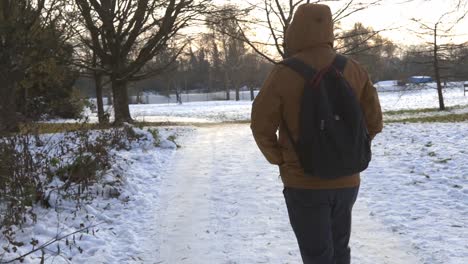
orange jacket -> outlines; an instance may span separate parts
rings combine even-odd
[[[304,81],[302,77],[292,70],[282,65],[276,65],[271,72],[260,91],[253,104],[251,116],[251,128],[258,147],[269,162],[280,166],[280,172],[284,185],[288,187],[311,189],[329,189],[354,187],[360,184],[360,174],[351,175],[329,180],[324,179],[311,175],[305,175],[286,133],[280,125],[284,121],[287,125],[294,139],[298,140],[300,103],[304,85]],[[333,48],[334,37],[332,15],[328,6],[315,4],[304,4],[299,7],[295,14],[294,19],[286,33],[285,40],[288,54],[302,60],[314,68],[319,70],[331,64],[336,54]],[[344,73],[345,79],[349,82],[358,98],[366,119],[368,129],[372,138],[383,129],[382,114],[377,92],[370,80],[367,72],[354,60],[349,58]],[[276,133],[279,127],[279,139]]]

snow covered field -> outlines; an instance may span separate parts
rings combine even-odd
[[[74,220],[68,227],[62,223],[63,233],[73,231],[86,216],[101,224],[88,234],[84,234],[71,249],[61,242],[61,257],[48,257],[46,263],[279,263],[300,263],[300,257],[292,231],[289,225],[277,168],[268,164],[257,149],[251,136],[249,125],[222,125],[184,130],[179,142],[184,147],[176,151],[169,149],[138,149],[118,154],[131,163],[119,162],[115,168],[126,177],[123,194],[117,199],[97,199],[85,207],[83,215]],[[467,261],[468,213],[468,152],[465,147],[468,143],[468,123],[451,124],[391,124],[375,139],[373,163],[364,174],[359,198],[354,211],[352,246],[354,264],[417,264],[463,264]],[[42,241],[55,234],[60,221],[66,220],[66,213],[60,216],[51,210],[39,209],[39,223],[26,230]],[[26,263],[35,263],[39,254],[27,259]],[[57,252],[57,244],[49,248]]]
[[[67,214],[67,208],[60,208],[61,214],[37,207],[38,223],[27,227],[21,236],[28,245],[32,236],[44,243],[60,231],[62,235],[72,232],[85,223],[100,224],[86,233],[77,235],[71,244],[71,239],[48,247],[46,263],[156,263],[175,264],[180,263],[199,264],[301,263],[294,235],[289,224],[277,168],[266,162],[253,141],[248,124],[215,124],[198,128],[182,127],[160,128],[163,137],[176,132],[182,149],[138,147],[130,151],[119,151],[119,160],[112,169],[124,176],[123,192],[118,198],[99,197],[88,204],[77,217]],[[354,210],[353,234],[351,243],[353,264],[468,264],[468,193],[468,122],[461,123],[388,124],[373,143],[373,161],[367,171],[363,173],[360,194]],[[249,120],[251,102],[205,102],[179,105],[132,105],[132,114],[148,121],[196,121],[204,123],[224,121]],[[383,109],[388,110],[412,109],[438,107],[435,89],[410,93],[380,93]],[[463,91],[453,89],[445,91],[447,106],[468,105],[468,97],[463,97]],[[25,263],[38,263],[41,251],[27,257]],[[18,249],[24,253],[31,246]],[[59,256],[50,255],[59,250]]]
[[[384,132],[376,138],[373,148],[374,160],[370,167],[363,175],[362,191],[360,197],[368,206],[373,217],[380,220],[386,228],[399,236],[418,256],[422,263],[468,263],[468,189],[468,152],[465,148],[468,144],[468,122],[451,124],[394,124],[386,126]]]
[[[423,90],[388,92],[380,92],[379,95],[383,111],[406,110],[410,109],[431,108],[439,108],[437,90],[433,89],[421,89]],[[446,106],[468,105],[468,96],[464,96],[463,92],[463,88],[459,87],[457,88],[445,89],[443,94]]]
[[[207,102],[199,102],[185,103],[181,105],[175,104],[150,104],[130,105],[131,116],[140,121],[157,122],[205,123],[231,121],[250,121],[251,101],[209,101]],[[404,91],[380,92],[379,95],[383,111],[407,110],[411,109],[430,108],[438,108],[438,102],[437,91],[434,89],[418,89],[420,90]],[[445,103],[447,107],[460,105],[468,107],[468,96],[463,96],[463,89],[459,87],[444,90]],[[90,114],[90,120],[96,122],[97,118],[94,114]],[[449,114],[449,112],[434,113],[432,114],[437,115]],[[466,108],[465,110],[458,110],[464,113],[468,112]],[[391,117],[394,119],[399,117]]]

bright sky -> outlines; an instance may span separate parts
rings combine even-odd
[[[391,31],[381,32],[382,35],[400,44],[409,45],[423,42],[425,41],[417,36],[409,29],[418,30],[419,26],[410,20],[413,18],[420,19],[426,23],[434,25],[441,16],[443,14],[453,9],[455,0],[415,0],[411,1],[405,0],[384,0],[381,5],[372,7],[367,10],[361,11],[342,21],[343,27],[349,28],[356,22],[361,22],[366,26],[372,27],[376,30],[391,28],[397,28]],[[452,38],[452,41],[458,43],[468,41],[468,15],[459,25],[455,27],[452,33],[460,36]],[[249,3],[262,3],[264,0],[214,0],[215,3],[220,4],[228,3],[239,5],[245,5]],[[347,0],[329,4],[333,13],[340,6],[348,2]],[[459,17],[461,12],[455,14],[447,17],[444,21],[450,22]],[[465,5],[465,13],[468,7],[468,0],[463,0]],[[376,0],[356,0],[356,2],[367,2]],[[264,32],[258,32],[257,36],[264,35]],[[279,0],[286,4],[290,0]],[[261,12],[257,15],[261,16]],[[451,41],[447,38],[446,41]]]
[[[420,31],[418,25],[410,19],[414,18],[419,19],[432,27],[444,13],[454,10],[454,6],[451,0],[417,0],[403,4],[397,4],[403,2],[408,2],[403,0],[388,0],[380,6],[371,8],[356,14],[344,22],[351,24],[362,21],[366,25],[371,26],[377,30],[388,28],[398,28],[381,34],[399,43],[406,44],[419,43],[423,41],[410,31],[410,29]],[[468,15],[460,24],[455,27],[452,33],[460,36],[453,38],[452,42],[463,42],[468,41]],[[448,16],[443,21],[442,27],[448,27],[461,16],[461,11],[452,15]],[[464,8],[468,8],[467,4]]]

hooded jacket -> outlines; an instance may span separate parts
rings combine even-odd
[[[298,74],[285,66],[279,64],[274,67],[254,101],[251,116],[251,128],[258,147],[269,162],[279,166],[281,178],[286,187],[309,189],[330,189],[356,187],[360,184],[360,174],[344,176],[334,179],[323,179],[313,175],[305,175],[297,156],[289,139],[281,124],[285,121],[293,138],[297,141],[299,134],[299,115],[304,84],[304,79]],[[303,61],[315,69],[319,70],[331,64],[336,55],[333,48],[334,38],[332,14],[328,6],[317,4],[304,4],[299,6],[285,35],[286,53]],[[349,59],[344,71],[344,77],[352,87],[359,101],[365,117],[368,130],[372,138],[383,129],[382,114],[377,92],[370,79],[367,72],[355,60]],[[276,133],[279,127],[279,139]]]

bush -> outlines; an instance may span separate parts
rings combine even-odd
[[[158,129],[148,128],[147,130],[152,136],[154,140],[154,145],[155,147],[159,147],[161,143],[159,130]]]
[[[21,113],[25,119],[34,121],[55,118],[59,118],[76,119],[80,118],[86,103],[85,99],[81,97],[78,91],[74,89],[63,89],[61,90],[56,88],[45,91],[40,90],[38,91],[41,95],[31,97],[24,101],[18,99],[18,106],[21,110]]]
[[[34,222],[35,216],[30,208],[38,202],[42,205],[49,206],[51,197],[66,197],[75,201],[78,207],[81,200],[91,198],[94,193],[85,192],[90,186],[101,181],[103,176],[111,167],[115,160],[115,155],[111,150],[130,150],[135,142],[143,139],[143,135],[139,134],[130,125],[126,125],[122,128],[116,128],[100,131],[79,130],[63,134],[51,135],[46,145],[39,135],[31,133],[9,137],[0,138],[0,227],[15,225],[21,226],[27,219],[28,214]],[[61,182],[60,186],[49,186],[56,178]],[[5,237],[13,236],[6,231]]]
[[[73,118],[80,118],[84,108],[87,104],[86,100],[82,97],[78,90],[72,89],[66,96],[67,100],[56,100],[50,103],[50,113],[55,117],[68,118],[72,119]]]
[[[16,85],[15,97],[16,111],[22,114],[23,118],[27,120],[38,120],[50,118],[79,118],[83,108],[83,100],[77,91],[73,86],[79,74],[73,66],[73,46],[63,39],[65,37],[65,33],[59,25],[53,23],[42,29],[41,33],[29,40],[32,46],[28,45],[24,46],[23,55],[28,69]]]
[[[90,130],[88,124],[82,124],[80,129],[78,125],[73,126],[74,131],[70,132],[42,135],[37,134],[41,127],[23,126],[23,134],[7,137],[0,137],[0,241],[6,241],[0,252],[0,263],[4,254],[11,253],[19,253],[18,248],[26,245],[25,232],[36,219],[37,206],[52,207],[58,215],[65,211],[69,214],[76,216],[81,213],[87,203],[99,195],[109,198],[117,198],[121,196],[121,189],[122,177],[119,169],[111,170],[117,159],[116,150],[129,150],[136,146],[143,149],[152,148],[160,142],[158,130],[150,130],[136,129],[127,123],[122,127],[103,130]],[[39,244],[39,240],[31,235],[30,244],[37,250],[50,242]],[[96,226],[91,224],[87,226],[81,222],[80,229],[73,233],[86,232]],[[66,236],[51,237],[50,243],[56,243]],[[22,256],[18,256],[16,260],[23,261]],[[43,251],[42,260],[46,253]]]
[[[39,164],[40,155],[31,151],[30,145],[33,140],[29,135],[24,136],[17,136],[0,139],[0,226],[6,226],[14,224],[21,225],[24,221],[24,216],[29,212],[34,219],[34,216],[29,209],[39,198],[42,192],[42,184],[40,179],[41,173],[45,170]]]

